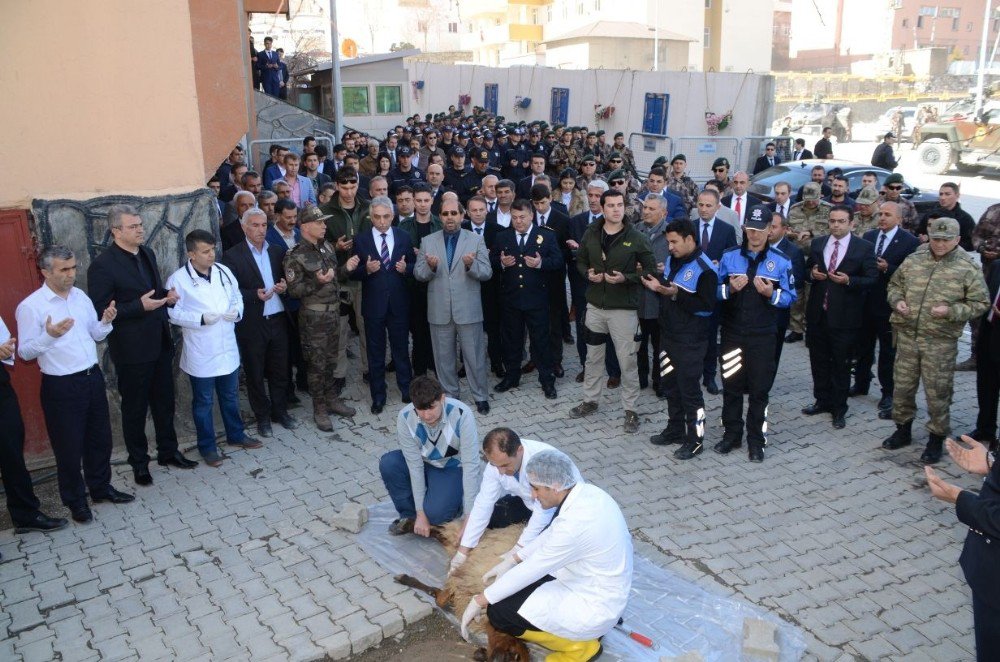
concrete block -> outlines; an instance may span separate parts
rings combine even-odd
[[[333,526],[354,533],[359,533],[366,522],[368,518],[368,511],[366,507],[357,503],[347,502],[339,512],[332,516],[329,523]]]
[[[754,659],[761,659],[776,662],[779,658],[780,650],[776,640],[776,626],[771,622],[759,619],[748,618],[744,620],[742,649],[744,656]]]
[[[661,656],[660,662],[703,662],[704,659],[698,650],[692,650],[694,651],[689,651],[677,656]]]

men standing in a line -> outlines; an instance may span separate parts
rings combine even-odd
[[[719,264],[719,297],[722,302],[722,342],[719,351],[723,385],[723,439],[714,448],[723,455],[741,446],[745,425],[749,460],[758,464],[764,460],[763,449],[766,445],[767,411],[770,389],[773,383],[776,362],[772,351],[780,310],[789,308],[796,295],[792,263],[785,255],[768,244],[772,213],[766,205],[760,203],[749,210],[746,218],[743,246],[727,249]],[[748,405],[744,422],[743,393],[748,395]]]
[[[339,339],[339,314],[340,302],[338,277],[344,277],[357,266],[358,260],[353,256],[340,268],[333,247],[325,240],[327,216],[317,207],[311,206],[300,212],[299,223],[301,241],[290,251],[285,254],[283,265],[288,295],[301,300],[298,316],[301,345],[306,362],[309,393],[313,403],[313,420],[319,430],[329,432],[334,430],[329,418],[330,413],[345,417],[354,416],[355,410],[342,402],[335,386],[336,355]]]
[[[892,419],[893,397],[893,369],[896,353],[893,341],[893,332],[889,321],[892,310],[887,302],[887,290],[890,279],[904,260],[921,245],[917,238],[899,226],[901,219],[900,208],[895,202],[883,202],[879,212],[879,227],[865,233],[863,238],[875,246],[876,263],[879,273],[876,281],[866,296],[864,314],[857,345],[854,385],[850,389],[849,396],[854,397],[868,394],[872,377],[871,370],[874,360],[876,340],[879,346],[878,377],[882,395],[878,403],[878,418],[886,420]]]
[[[532,223],[533,209],[530,202],[519,198],[511,207],[511,228],[499,233],[491,255],[492,268],[500,272],[502,313],[501,331],[505,376],[493,389],[497,392],[504,392],[520,385],[521,361],[524,349],[524,334],[527,327],[530,344],[531,360],[537,368],[539,380],[546,398],[554,400],[557,396],[549,339],[548,284],[546,272],[558,269],[563,258],[553,234],[543,231]]]
[[[183,336],[180,369],[189,376],[192,390],[192,416],[196,428],[198,449],[207,465],[219,467],[225,457],[218,452],[213,419],[213,393],[217,393],[228,445],[235,448],[256,449],[262,447],[262,443],[246,434],[238,402],[240,356],[234,327],[243,316],[243,301],[236,278],[226,266],[216,263],[215,236],[204,230],[192,230],[185,238],[188,261],[168,278],[167,287],[177,292],[178,301],[168,312],[171,323],[181,327]]]
[[[717,268],[703,253],[696,241],[694,224],[685,219],[669,222],[664,231],[669,254],[663,262],[662,274],[643,274],[643,285],[658,298],[660,349],[655,353],[654,369],[660,377],[661,388],[667,399],[668,421],[664,431],[649,438],[652,444],[658,445],[683,444],[673,452],[677,459],[691,459],[702,452],[703,446],[705,415],[703,394],[699,383],[706,349],[710,317],[715,309],[718,280]]]
[[[443,201],[441,210],[442,230],[424,238],[413,272],[416,279],[428,283],[428,318],[434,350],[435,371],[446,393],[456,400],[460,399],[456,342],[459,347],[478,413],[485,414],[490,412],[488,376],[481,295],[481,284],[492,277],[489,254],[484,240],[471,230],[463,230],[461,226],[463,211],[458,201],[448,198]]]
[[[989,293],[978,265],[960,246],[960,225],[954,218],[939,218],[928,224],[929,246],[916,251],[901,264],[890,280],[886,298],[893,311],[890,320],[895,333],[896,353],[892,417],[897,429],[881,446],[889,451],[912,444],[912,425],[916,412],[916,393],[920,380],[924,384],[929,420],[927,424],[929,440],[920,460],[927,465],[940,461],[944,440],[950,433],[950,418],[957,342],[967,321],[984,313],[990,308]]]
[[[588,228],[580,244],[577,259],[577,270],[590,281],[586,292],[587,304],[585,328],[588,350],[583,389],[584,401],[570,411],[570,417],[577,418],[586,416],[598,410],[606,343],[609,336],[614,345],[622,373],[621,397],[624,410],[624,432],[631,433],[638,432],[639,420],[636,412],[639,389],[636,359],[637,346],[636,331],[638,324],[637,311],[641,292],[640,273],[656,273],[656,264],[649,243],[644,234],[625,222],[625,195],[620,191],[610,189],[601,196],[603,217]]]
[[[873,244],[851,235],[853,212],[847,206],[837,205],[830,210],[828,235],[813,239],[807,259],[807,272],[812,284],[806,311],[807,325],[806,342],[809,352],[815,402],[801,410],[806,416],[830,412],[834,429],[844,429],[850,383],[850,368],[862,321],[866,291],[875,283],[878,273]]]
[[[33,490],[31,476],[26,467],[23,454],[25,431],[19,404],[8,373],[8,366],[13,366],[18,340],[12,337],[4,321],[0,318],[0,365],[0,409],[0,474],[6,499],[6,505],[17,534],[34,531],[47,532],[62,529],[68,524],[64,518],[51,518],[40,511],[40,503]]]
[[[809,251],[814,238],[825,232],[828,227],[828,220],[831,206],[821,199],[821,184],[814,182],[810,182],[804,185],[802,193],[803,200],[793,205],[789,211],[787,236],[805,253]],[[806,307],[810,295],[811,281],[807,278],[803,288],[802,296],[795,301],[790,311],[789,333],[785,338],[786,342],[793,343],[803,339],[806,326]]]
[[[410,398],[411,365],[407,353],[407,333],[411,302],[407,278],[413,274],[415,255],[409,234],[401,227],[392,227],[393,211],[389,197],[379,196],[372,199],[370,208],[371,230],[359,234],[354,244],[354,254],[348,264],[353,277],[362,283],[362,314],[365,320],[367,349],[369,360],[369,387],[372,400],[371,413],[378,415],[383,411],[387,399],[385,350],[387,335],[395,368],[396,379],[403,403],[408,403]]]
[[[480,283],[481,307],[484,320],[483,325],[486,336],[488,355],[492,372],[498,377],[502,378],[504,374],[500,327],[500,274],[490,268],[492,273],[490,280]],[[473,196],[469,201],[467,211],[468,220],[464,220],[461,227],[471,231],[483,239],[488,255],[491,253],[500,229],[497,223],[489,218],[487,199],[481,196]]]
[[[642,283],[646,288],[641,293],[640,305],[638,309],[639,327],[641,337],[637,358],[639,385],[640,389],[645,389],[651,383],[656,394],[661,396],[659,359],[661,348],[660,323],[659,323],[661,303],[657,291],[649,287],[644,273]],[[668,223],[666,218],[668,203],[664,197],[656,194],[646,195],[642,205],[642,222],[638,227],[646,236],[652,250],[658,273],[662,272],[663,266],[669,257],[668,242],[665,234]],[[651,349],[653,358],[652,363],[648,360]]]
[[[19,304],[16,310],[17,327],[20,333],[19,356],[26,361],[37,358],[42,375],[41,403],[56,463],[60,498],[77,523],[88,523],[93,517],[87,502],[87,493],[95,504],[105,501],[117,504],[134,501],[134,496],[116,490],[111,484],[110,458],[112,447],[112,438],[105,380],[98,363],[96,342],[102,341],[110,334],[117,311],[114,301],[98,316],[90,299],[79,289],[74,287],[77,267],[75,255],[65,246],[53,245],[43,250],[38,265],[46,282]]]
[[[257,422],[258,435],[264,438],[273,436],[271,423],[276,422],[289,430],[297,428],[297,423],[287,412],[287,397],[289,389],[289,362],[288,317],[282,298],[287,289],[282,262],[286,250],[282,246],[272,245],[265,240],[267,229],[266,215],[259,208],[246,211],[241,221],[247,240],[226,251],[221,261],[234,274],[243,300],[243,317],[236,326],[236,337],[245,374],[248,398]]]
[[[107,212],[113,243],[93,260],[88,270],[88,290],[97,311],[103,311],[114,300],[117,313],[115,326],[108,338],[110,356],[114,364],[121,403],[122,430],[129,461],[137,485],[150,485],[153,481],[149,468],[148,443],[145,432],[147,414],[151,409],[156,437],[158,465],[189,469],[198,463],[188,459],[179,451],[174,423],[175,395],[173,376],[173,341],[166,308],[177,303],[177,293],[165,290],[154,252],[143,245],[144,234],[142,220],[135,208],[128,205],[114,205]]]
[[[548,184],[538,183],[531,188],[531,199],[534,210],[534,224],[549,234],[560,252],[562,259],[556,269],[546,272],[549,301],[549,329],[548,334],[551,358],[555,377],[560,378],[565,374],[562,366],[563,354],[563,332],[564,326],[568,327],[568,310],[566,300],[566,242],[569,238],[568,217],[562,212],[552,206],[552,192]]]

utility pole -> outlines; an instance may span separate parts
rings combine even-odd
[[[343,100],[341,80],[339,37],[337,23],[337,17],[336,0],[329,0],[330,14],[331,42],[332,70],[332,104],[334,113],[335,131],[337,140],[340,140],[344,130],[343,121]]]
[[[993,0],[984,0],[985,8],[983,21],[982,38],[980,51],[979,66],[977,84],[976,107],[975,115],[978,119],[983,112],[984,104],[984,78],[985,74],[988,32],[990,20],[992,13],[992,4]]]
[[[658,36],[659,24],[659,14],[660,2],[655,2],[655,15],[654,22],[655,20],[654,31],[654,63],[653,70],[654,72],[658,71],[658,52],[659,40]]]

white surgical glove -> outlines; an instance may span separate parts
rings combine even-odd
[[[449,565],[449,569],[448,574],[449,576],[457,570],[468,559],[467,555],[459,551],[452,558]]]
[[[484,585],[489,583],[498,579],[515,566],[518,562],[513,554],[501,556],[502,561],[483,575],[482,580]]]
[[[234,308],[230,308],[226,313],[222,314],[222,319],[228,322],[236,322],[239,317],[239,312]]]
[[[202,320],[204,325],[212,325],[218,322],[222,317],[222,315],[215,313],[203,313]]]
[[[463,638],[471,643],[468,626],[482,613],[482,609],[473,596],[463,614],[461,621],[461,634]]]

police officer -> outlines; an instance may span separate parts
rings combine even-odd
[[[490,167],[490,152],[485,148],[480,147],[471,149],[472,169],[466,172],[460,182],[460,188],[455,190],[463,206],[467,205],[470,198],[481,193],[483,178],[491,174],[496,175],[500,173]]]
[[[649,438],[654,445],[666,445],[684,442],[673,454],[678,459],[691,459],[702,452],[705,416],[704,401],[699,381],[702,371],[702,358],[707,350],[709,320],[715,308],[718,274],[715,266],[698,247],[695,228],[689,220],[679,219],[667,224],[665,231],[669,254],[665,261],[662,275],[643,274],[642,282],[647,289],[659,295],[660,352],[657,358],[661,387],[667,396],[668,422],[664,431]]]
[[[779,310],[788,308],[796,297],[792,263],[786,255],[769,245],[769,228],[773,212],[764,204],[752,206],[745,217],[743,246],[731,248],[724,252],[719,265],[719,298],[721,302],[721,324],[720,367],[722,375],[724,437],[714,448],[722,455],[741,446],[744,429],[743,394],[748,393],[746,423],[750,462],[763,462],[763,449],[766,444],[766,420],[769,392],[773,381],[775,368],[774,341]]]
[[[451,162],[449,166],[445,171],[444,184],[447,189],[454,191],[460,191],[462,187],[462,182],[468,170],[465,163],[466,151],[463,147],[456,145],[449,150],[449,158]]]
[[[334,375],[337,357],[336,352],[339,340],[339,318],[340,302],[338,276],[342,278],[355,269],[360,260],[354,255],[339,270],[334,248],[325,240],[327,216],[316,206],[309,206],[300,213],[299,222],[302,241],[286,254],[283,263],[289,296],[300,299],[299,323],[302,347],[308,366],[309,393],[313,401],[314,422],[321,431],[329,432],[334,430],[328,416],[332,413],[347,417],[354,416],[355,410],[342,402],[337,394]]]

